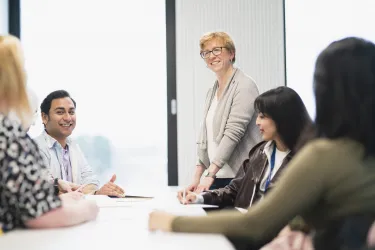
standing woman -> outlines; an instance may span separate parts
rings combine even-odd
[[[375,44],[364,39],[350,37],[332,43],[318,56],[315,67],[314,78],[314,88],[316,103],[316,128],[320,138],[311,141],[298,152],[278,181],[277,186],[260,202],[251,207],[245,215],[229,212],[216,213],[203,217],[178,217],[160,212],[153,212],[150,216],[149,226],[151,230],[160,229],[167,231],[223,234],[235,241],[244,241],[251,246],[258,246],[274,238],[281,229],[298,214],[314,230],[313,243],[315,250],[328,249],[362,249],[366,244],[367,232],[375,219],[375,52]],[[349,228],[347,222],[351,224]],[[350,236],[348,232],[353,232]]]
[[[215,73],[217,78],[212,88],[210,88],[206,96],[204,115],[197,148],[198,160],[192,184],[188,188],[189,191],[201,192],[210,189],[214,189],[221,188],[229,184],[236,174],[241,163],[245,160],[250,149],[261,140],[260,135],[255,123],[256,117],[254,114],[254,100],[259,94],[258,88],[252,78],[246,75],[239,69],[234,67],[236,56],[236,50],[232,39],[224,32],[213,32],[204,35],[200,40],[200,54],[209,69]],[[204,177],[200,182],[201,176],[205,171]]]
[[[69,226],[81,223],[96,218],[98,211],[96,204],[85,200],[76,200],[71,196],[58,197],[54,192],[54,186],[49,182],[47,171],[37,146],[27,134],[26,129],[31,125],[34,111],[30,107],[26,86],[26,76],[24,70],[24,62],[20,43],[18,39],[12,36],[0,36],[0,202],[0,233],[8,231],[18,227],[41,228],[48,228]],[[13,112],[18,119],[13,119],[8,116]]]

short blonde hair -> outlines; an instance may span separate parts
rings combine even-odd
[[[229,35],[227,33],[223,32],[211,32],[204,34],[200,39],[200,46],[201,52],[202,52],[207,42],[211,41],[216,39],[221,41],[224,43],[224,47],[229,50],[229,52],[233,53],[234,55],[232,62],[233,63],[235,62],[236,58],[236,49],[233,41]]]
[[[26,89],[26,76],[24,68],[24,60],[19,39],[10,35],[1,36],[0,34],[0,106],[0,111],[7,115],[12,111],[17,115],[24,127],[28,127],[31,120],[32,114]]]

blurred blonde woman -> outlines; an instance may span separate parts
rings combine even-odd
[[[82,200],[77,201],[68,196],[59,198],[54,192],[54,187],[48,180],[48,174],[36,145],[25,131],[31,125],[34,111],[30,107],[30,103],[27,95],[26,84],[26,77],[24,69],[24,61],[19,40],[14,36],[0,36],[0,201],[0,231],[6,232],[19,227],[40,228],[48,228],[70,226],[97,218],[98,208],[95,203]],[[13,111],[19,121],[8,117]]]
[[[30,108],[32,111],[33,115],[31,121],[30,119],[27,125],[31,126],[34,125],[37,118],[38,104],[38,99],[36,93],[30,88],[28,86],[26,92],[28,97]],[[10,111],[9,111],[8,115],[7,115],[10,120],[13,120],[18,122],[19,123],[20,123],[20,119],[17,117],[16,113],[12,110]],[[26,131],[27,130],[31,127],[26,127]]]
[[[197,143],[198,160],[193,180],[187,189],[190,191],[199,193],[209,189],[216,189],[224,187],[233,179],[242,163],[247,158],[249,150],[256,144],[261,141],[261,137],[255,123],[256,117],[254,114],[254,101],[259,94],[258,88],[253,79],[234,66],[236,59],[236,49],[233,41],[227,33],[223,32],[212,32],[203,35],[200,41],[200,55],[209,69],[214,72],[216,76],[216,80],[212,88],[209,89],[206,97],[203,120],[199,139]],[[204,173],[204,178],[200,179]]]

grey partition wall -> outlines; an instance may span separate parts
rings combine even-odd
[[[202,117],[204,101],[206,92],[215,80],[214,74],[207,69],[205,64],[199,55],[199,39],[204,33],[212,31],[223,31],[228,32],[235,42],[237,52],[235,65],[241,69],[255,80],[261,92],[285,84],[285,52],[284,29],[284,0],[176,0],[176,39],[177,101],[178,159],[178,175],[179,185],[189,185],[193,175],[196,161],[196,139]]]

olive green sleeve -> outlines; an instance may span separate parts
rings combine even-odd
[[[311,143],[304,148],[300,152],[291,162],[279,180],[277,188],[273,189],[262,201],[249,209],[248,213],[243,215],[231,211],[212,213],[210,215],[202,217],[177,217],[172,223],[172,230],[178,232],[215,233],[223,234],[229,237],[240,238],[245,238],[253,242],[261,242],[265,239],[269,239],[275,237],[282,228],[296,216],[303,213],[317,203],[325,189],[325,183],[329,178],[330,170],[325,163],[330,161],[329,154],[315,145],[315,143]]]

